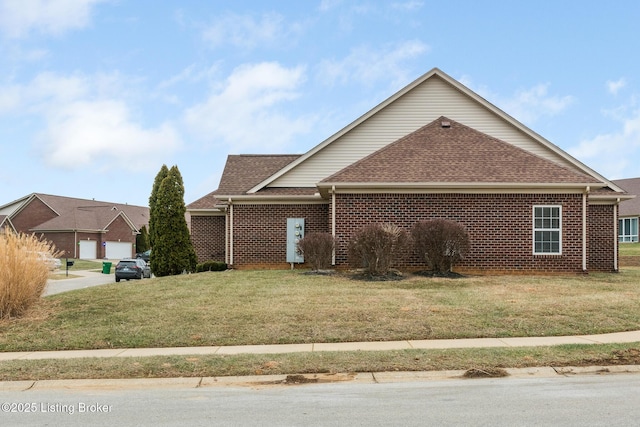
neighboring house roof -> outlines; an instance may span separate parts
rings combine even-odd
[[[16,231],[15,227],[8,216],[4,215],[1,219],[0,217],[0,231],[4,230],[5,229],[10,229],[14,232]]]
[[[625,190],[630,194],[635,196],[635,198],[622,202],[619,206],[619,216],[640,216],[640,178],[631,178],[629,179],[613,180],[614,183]]]
[[[600,184],[600,182],[591,176],[565,167],[485,134],[445,117],[441,117],[422,128],[379,150],[322,181],[322,183],[478,183],[489,183],[496,184],[511,183],[526,184],[530,183],[549,184]]]
[[[34,199],[38,199],[52,210],[57,216],[32,228],[34,232],[79,230],[86,231],[105,231],[112,222],[120,216],[137,232],[143,226],[148,224],[149,216],[149,208],[145,207],[123,204],[67,197],[37,193],[34,193],[0,207],[0,211],[7,212],[10,219],[29,205]]]

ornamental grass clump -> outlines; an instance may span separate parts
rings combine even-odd
[[[21,233],[17,234],[9,230],[0,233],[0,319],[19,317],[40,298],[46,286],[50,268],[49,261],[59,255],[52,243],[41,239],[34,235],[29,235]]]

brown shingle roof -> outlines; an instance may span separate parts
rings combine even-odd
[[[229,155],[222,175],[218,189],[191,203],[186,207],[189,209],[213,209],[220,201],[217,196],[245,195],[247,191],[265,179],[301,156],[299,155]]]
[[[237,195],[244,194],[250,189],[288,164],[297,159],[301,155],[229,155],[221,178],[220,185],[216,193],[226,195]]]
[[[109,224],[119,215],[124,214],[137,230],[149,222],[149,208],[145,207],[123,204],[42,194],[33,194],[60,215],[35,227],[33,231],[42,230],[101,230],[108,229]]]
[[[322,181],[336,183],[376,182],[401,183],[598,183],[596,179],[588,175],[576,172],[447,118],[441,117],[427,125],[332,175]]]
[[[611,181],[632,195],[637,196],[632,199],[624,201],[619,205],[619,216],[629,216],[640,215],[640,178],[632,178],[628,179],[615,180]]]

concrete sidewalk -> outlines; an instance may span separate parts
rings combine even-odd
[[[602,344],[640,342],[640,331],[632,331],[607,334],[554,337],[489,338],[467,339],[432,340],[417,340],[381,342],[321,343],[299,344],[232,346],[218,346],[159,348],[114,349],[54,351],[14,352],[0,353],[0,361],[9,360],[69,359],[75,358],[136,357],[186,355],[225,355],[248,354],[272,354],[310,352],[349,351],[369,351],[423,349],[434,349],[516,347],[550,346],[568,344]]]

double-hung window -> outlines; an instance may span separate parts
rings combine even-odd
[[[533,206],[533,253],[542,255],[547,254],[558,255],[562,253],[562,207],[558,205],[552,205],[548,206]]]
[[[638,218],[637,217],[633,218],[623,218],[619,219],[619,242],[638,242]]]

